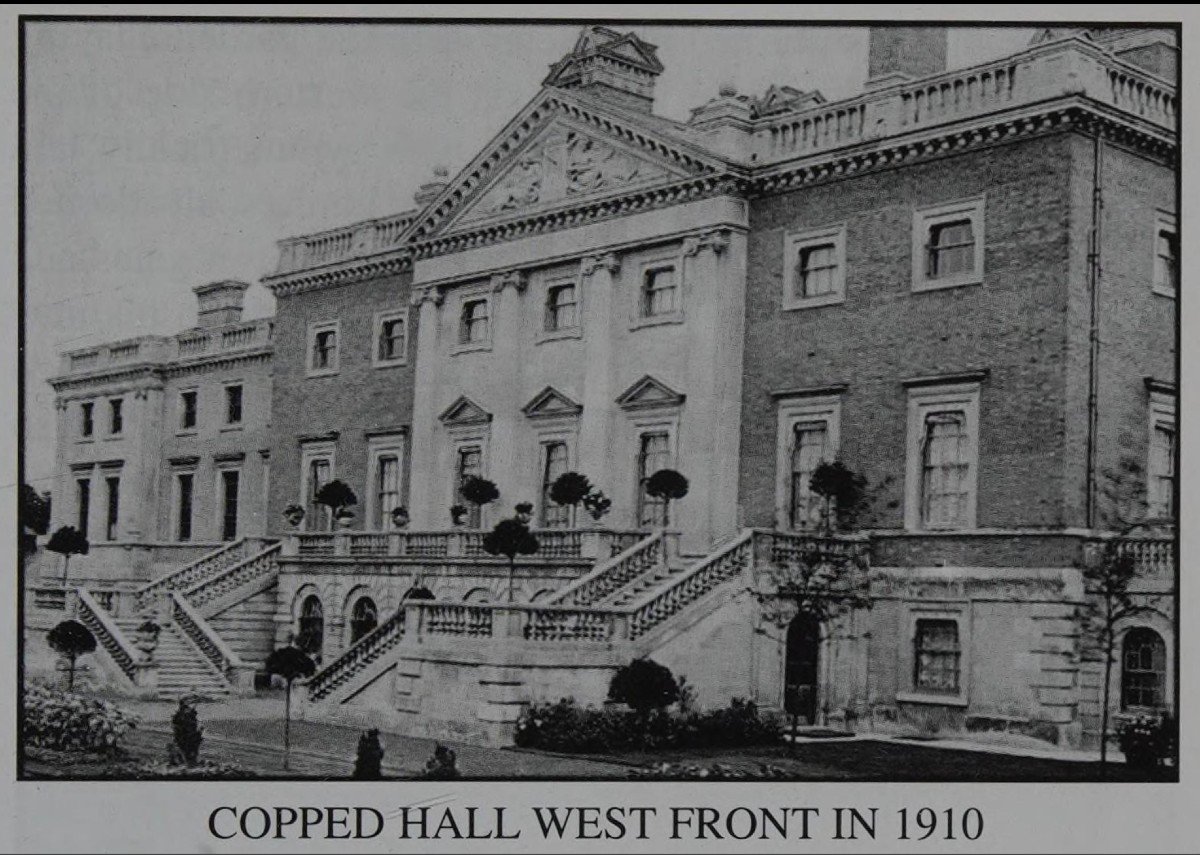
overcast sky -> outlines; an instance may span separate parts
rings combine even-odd
[[[415,189],[442,163],[456,173],[536,91],[549,66],[572,47],[579,26],[38,23],[28,25],[26,55],[26,164],[27,480],[46,490],[54,468],[54,394],[45,381],[57,372],[59,351],[137,335],[173,333],[194,324],[193,286],[220,278],[256,281],[276,265],[275,240],[409,209]],[[666,69],[657,86],[657,112],[682,119],[729,81],[742,92],[757,94],[773,83],[820,89],[830,99],[856,94],[866,74],[866,29],[795,27],[637,27],[637,33],[657,46]],[[949,63],[958,68],[1023,48],[1032,29],[952,30]],[[258,284],[247,293],[247,318],[272,314],[272,297]]]

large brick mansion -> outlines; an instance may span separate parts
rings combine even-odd
[[[770,708],[800,695],[811,722],[856,719],[860,727],[966,729],[1004,723],[1063,745],[1095,739],[1100,715],[1099,666],[1082,617],[1086,596],[1081,568],[1114,536],[1137,558],[1145,611],[1121,627],[1114,712],[1175,706],[1175,550],[1167,528],[1176,513],[1177,46],[1169,29],[1044,30],[1018,54],[948,71],[944,28],[873,27],[864,90],[841,101],[781,84],[753,97],[727,87],[681,122],[655,114],[656,48],[634,34],[589,26],[516,115],[456,174],[440,169],[417,191],[411,211],[280,241],[278,267],[261,281],[277,299],[272,320],[242,321],[243,282],[200,285],[195,328],[67,352],[57,378],[58,438],[52,526],[81,527],[93,544],[64,585],[54,561],[26,579],[28,668],[36,670],[40,631],[72,609],[103,643],[96,664],[113,683],[146,692],[248,692],[270,649],[298,637],[323,666],[306,688],[306,714],[503,742],[526,703],[568,696],[599,703],[614,667],[647,654],[687,676],[703,706],[747,696]],[[834,459],[864,477],[873,499],[852,533],[825,544],[870,560],[874,606],[825,628],[792,622],[768,632],[755,578],[816,542],[811,472]],[[521,501],[532,502],[541,551],[518,564],[510,601],[506,563],[482,552],[481,534]],[[613,503],[600,521],[550,502],[548,486],[565,471],[584,472]],[[1113,471],[1137,471],[1148,522],[1134,531],[1118,526],[1107,480]],[[495,481],[501,498],[456,527],[450,512],[469,474]],[[333,478],[350,484],[360,500],[348,525],[333,527],[313,494]],[[667,509],[644,489],[647,476],[669,466],[688,477],[690,492]],[[153,613],[167,631],[156,659],[138,652],[133,629]],[[296,527],[284,521],[291,504],[306,510]]]

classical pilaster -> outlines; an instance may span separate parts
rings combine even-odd
[[[522,307],[528,282],[527,274],[519,269],[493,275],[494,327],[492,331],[492,354],[489,374],[506,399],[519,394],[521,369],[520,343],[523,339],[522,321],[523,315]],[[533,495],[526,495],[528,488],[523,473],[519,471],[517,449],[523,440],[523,416],[514,404],[494,408],[486,470],[489,478],[495,482],[501,493],[497,504],[483,513],[485,528],[500,517],[510,515],[516,502],[535,500]]]
[[[579,470],[597,482],[604,482],[606,473],[612,464],[614,400],[618,392],[612,384],[613,343],[615,338],[613,308],[615,301],[614,293],[620,269],[620,258],[615,252],[585,257],[581,262],[581,292],[583,311],[583,335],[586,361],[578,449],[574,455]]]
[[[417,530],[436,527],[440,521],[435,519],[437,510],[443,503],[436,499],[434,483],[436,476],[436,446],[434,434],[436,427],[435,394],[438,382],[438,349],[440,313],[443,297],[436,288],[427,286],[422,288],[414,287],[412,301],[418,309],[417,328],[417,341],[413,401],[412,436],[410,455],[409,494],[407,499],[412,527]]]

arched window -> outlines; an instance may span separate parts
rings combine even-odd
[[[299,619],[298,632],[295,643],[297,647],[318,659],[322,651],[324,626],[323,609],[320,599],[314,594],[307,597],[302,604]]]
[[[1139,627],[1130,630],[1125,636],[1122,644],[1121,701],[1122,708],[1141,707],[1162,708],[1165,704],[1166,658],[1166,646],[1161,636],[1153,630],[1145,627]]]
[[[415,585],[406,591],[401,598],[401,602],[411,599],[416,600],[432,600],[436,598],[431,590],[422,585]]]
[[[350,642],[352,645],[376,628],[378,624],[378,614],[376,604],[370,597],[362,596],[354,604],[350,618],[351,635]]]
[[[492,598],[492,593],[487,587],[476,587],[467,592],[463,597],[463,602],[474,603],[489,603]]]

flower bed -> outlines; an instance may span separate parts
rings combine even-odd
[[[95,753],[114,753],[118,748],[122,736],[137,725],[137,717],[108,701],[92,699],[42,686],[35,685],[27,688],[23,697],[23,712],[22,736],[25,746],[63,751],[77,751]]]
[[[551,704],[534,704],[518,721],[515,739],[517,746],[576,753],[600,753],[613,751],[701,747],[734,747],[777,743],[781,738],[781,724],[775,718],[762,715],[754,703],[735,698],[727,708],[704,712],[676,713],[660,710],[640,713],[624,708],[607,707],[603,709],[581,708],[570,698]]]

